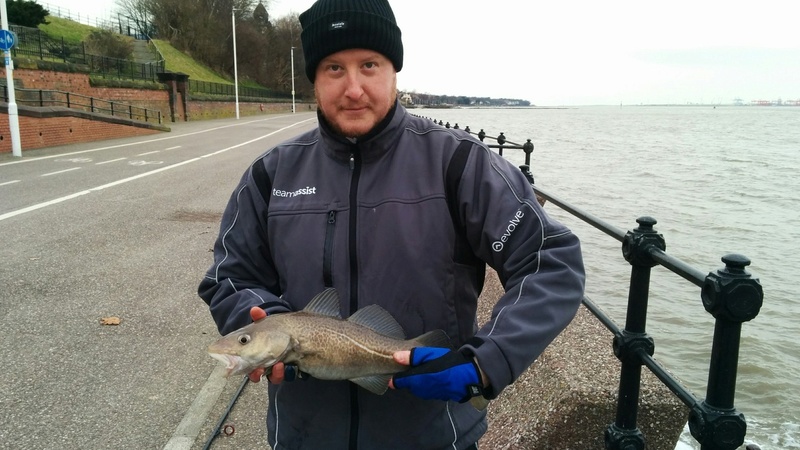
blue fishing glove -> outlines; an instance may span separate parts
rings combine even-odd
[[[484,394],[478,368],[471,354],[464,350],[452,351],[446,348],[428,347],[416,347],[411,350],[410,362],[411,368],[395,375],[393,381],[395,388],[401,388],[410,389],[413,394],[424,399],[452,400],[464,403],[473,397]]]

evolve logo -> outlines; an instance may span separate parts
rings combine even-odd
[[[496,241],[492,244],[492,248],[495,252],[499,252],[503,250],[505,242],[509,239],[514,232],[516,228],[520,223],[522,218],[524,217],[524,213],[519,209],[515,214],[513,218],[509,221],[507,226],[503,234],[498,241]]]
[[[340,22],[334,22],[329,25],[329,31],[332,30],[339,30],[346,29],[347,27],[347,22],[343,21],[338,21]]]
[[[316,195],[316,187],[307,187],[292,191],[286,191],[278,189],[273,188],[272,193],[273,197],[281,197],[288,198],[305,195]]]

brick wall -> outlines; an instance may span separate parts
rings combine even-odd
[[[31,149],[85,142],[158,133],[158,130],[138,127],[122,123],[93,120],[85,115],[74,117],[62,114],[57,117],[36,117],[22,113],[23,106],[18,100],[21,146],[23,151]],[[88,74],[17,68],[13,73],[15,88],[54,90],[128,104],[147,109],[161,111],[163,124],[168,126],[171,120],[170,93],[165,84],[165,89],[142,89],[92,86]],[[176,102],[175,121],[203,120],[235,117],[235,102],[191,100],[185,103],[187,111],[183,112],[183,103],[180,93],[175,92]],[[258,103],[239,101],[240,116],[253,116],[274,113],[291,112],[291,103]],[[6,108],[0,108],[0,153],[11,153],[11,139]],[[297,111],[315,110],[315,105],[308,103],[296,103]],[[0,67],[0,79],[5,79],[5,69]]]
[[[88,142],[134,136],[154,134],[161,131],[151,129],[87,119],[78,117],[61,117],[39,118],[20,115],[19,122],[21,147],[23,151],[40,148],[84,142]],[[12,149],[8,115],[0,112],[0,153],[10,153]]]
[[[45,70],[15,69],[13,73],[15,87],[27,89],[57,90],[105,100],[125,103],[144,108],[157,110],[161,111],[163,117],[169,117],[169,92],[165,89],[144,89],[122,88],[99,86],[91,86],[88,74],[49,71]],[[5,69],[0,72],[5,79]]]

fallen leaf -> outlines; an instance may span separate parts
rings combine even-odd
[[[105,317],[100,320],[100,324],[103,325],[118,325],[121,323],[121,319],[118,317]]]

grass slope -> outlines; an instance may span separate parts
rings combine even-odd
[[[165,60],[166,69],[170,71],[184,73],[189,75],[190,79],[204,81],[228,84],[234,84],[229,80],[225,79],[207,67],[176,49],[165,40],[154,39],[153,42]]]
[[[176,49],[168,41],[160,40],[152,40],[165,60],[166,69],[175,72],[181,72],[189,75],[190,79],[204,81],[228,84],[233,84],[233,82],[221,76],[209,68]],[[83,41],[94,31],[98,30],[98,28],[82,24],[74,21],[53,16],[47,16],[48,24],[39,25],[39,29],[55,40],[64,39],[65,43],[72,44],[79,44]]]
[[[49,36],[55,39],[64,39],[65,43],[70,44],[79,44],[83,41],[94,31],[99,29],[70,20],[52,16],[47,16],[46,20],[49,24],[41,24],[38,28]]]

